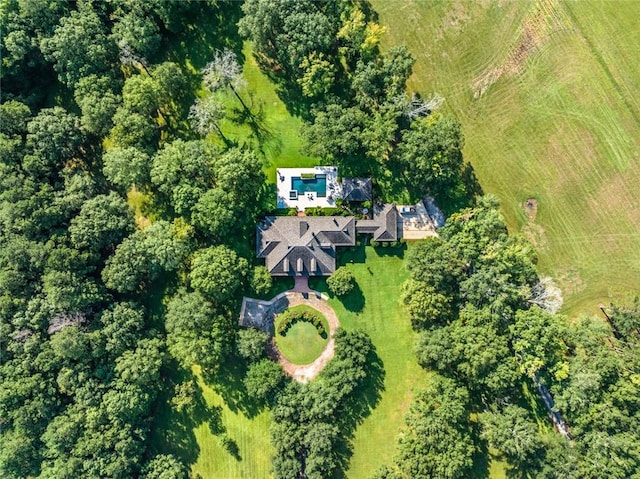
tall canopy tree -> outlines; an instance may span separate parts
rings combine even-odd
[[[218,314],[211,303],[198,292],[189,293],[181,292],[169,302],[166,315],[167,341],[170,353],[181,362],[185,368],[189,368],[196,363],[209,372],[216,371],[224,357],[230,350],[232,336],[233,324],[228,317]]]
[[[72,10],[69,16],[61,17],[59,25],[55,28],[52,36],[42,40],[41,47],[46,59],[54,63],[54,67],[61,81],[66,85],[73,88],[81,78],[94,74],[112,74],[117,71],[116,65],[117,55],[116,45],[108,37],[103,24],[91,4],[83,4],[79,10]]]
[[[248,264],[245,258],[240,257],[232,250],[225,246],[215,246],[195,252],[189,276],[191,286],[198,291],[205,297],[217,302],[224,302],[231,298],[238,290],[243,283],[248,273]]]
[[[72,220],[69,228],[70,238],[73,245],[80,249],[88,249],[92,251],[99,251],[105,248],[113,248],[125,237],[133,231],[134,227],[132,208],[119,196],[113,192],[107,195],[98,195],[84,203],[78,215]]]

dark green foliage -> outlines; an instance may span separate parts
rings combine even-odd
[[[270,290],[273,283],[273,279],[267,268],[263,266],[258,266],[253,268],[250,281],[252,290],[258,295],[263,295],[267,294]]]
[[[54,68],[62,82],[69,87],[74,87],[79,80],[92,74],[111,73],[118,70],[115,67],[117,56],[116,46],[107,36],[104,26],[99,17],[88,3],[79,10],[72,10],[69,16],[61,18],[51,37],[42,40],[41,47],[46,59],[54,63]]]
[[[236,348],[239,355],[251,362],[255,362],[264,356],[270,337],[266,332],[253,328],[242,328],[238,333]]]
[[[422,333],[416,350],[419,362],[426,367],[434,368],[444,374],[452,374],[478,395],[489,394],[489,397],[500,397],[514,387],[520,376],[517,371],[515,360],[509,347],[508,337],[500,334],[495,328],[496,320],[487,310],[476,310],[472,307],[468,306],[460,313],[460,317],[449,325],[433,331],[429,331]]]
[[[390,467],[385,465],[380,467],[369,479],[403,479],[401,474],[396,470]]]
[[[109,247],[113,248],[117,244],[125,237],[132,232],[134,228],[132,210],[123,198],[112,192],[107,195],[99,195],[87,201],[83,204],[79,214],[72,220],[69,229],[71,242],[76,248],[94,251],[99,251]]]
[[[412,180],[407,184],[419,195],[428,192],[441,202],[447,201],[449,196],[456,193],[462,178],[463,158],[462,154],[463,140],[460,123],[455,119],[438,115],[432,116],[414,121],[409,129],[403,133],[403,140],[396,153],[398,161],[402,163],[407,175]]]
[[[166,145],[154,156],[151,171],[151,181],[160,193],[166,198],[178,214],[189,214],[201,195],[213,185],[214,174],[213,165],[216,152],[210,145],[203,141],[192,141],[188,142],[177,140],[172,143]]]
[[[326,208],[318,207],[305,208],[305,216],[350,216],[351,214],[350,212],[342,208],[336,207],[328,207]],[[288,214],[286,215],[296,216],[292,214]],[[297,215],[297,209],[296,212]]]
[[[120,96],[114,92],[113,78],[105,76],[99,77],[96,75],[91,75],[86,77],[81,78],[76,85],[74,94],[76,102],[79,106],[82,113],[81,122],[84,129],[89,132],[102,137],[106,135],[113,125],[113,117],[117,109],[120,105],[122,101]]]
[[[153,149],[158,142],[159,136],[159,128],[157,122],[153,121],[141,114],[130,111],[124,107],[119,107],[116,112],[113,118],[113,125],[110,135],[116,145],[124,147],[131,146],[141,149]]]
[[[506,407],[501,411],[486,413],[481,416],[483,430],[482,435],[489,443],[493,447],[502,453],[506,458],[516,469],[523,470],[530,468],[541,447],[537,425],[529,417],[528,411],[520,407],[511,405]]]
[[[285,376],[281,366],[269,359],[263,359],[250,365],[244,380],[245,387],[249,396],[260,402],[272,400],[284,384]]]
[[[233,297],[243,283],[247,275],[248,264],[246,259],[240,257],[232,250],[224,246],[217,246],[197,251],[194,255],[191,271],[189,275],[191,286],[208,298],[216,302],[223,302]]]
[[[563,379],[566,374],[566,357],[568,350],[565,340],[567,336],[567,317],[545,313],[536,306],[528,310],[517,311],[514,322],[510,327],[512,346],[520,367],[521,372],[532,378],[542,370],[552,374],[558,379]]]
[[[198,364],[207,371],[215,371],[220,365],[222,359],[230,350],[233,328],[233,324],[228,317],[218,314],[211,303],[198,292],[190,293],[181,292],[170,301],[167,307],[166,322],[168,348],[171,354],[182,363],[185,368],[190,368],[193,364]]]
[[[261,0],[252,0],[244,3],[243,8],[245,15],[239,23],[240,33],[252,40],[255,46],[256,52],[263,63],[272,67],[276,66],[281,69],[291,78],[298,75],[304,58],[315,51],[324,52],[334,43],[336,23],[332,25],[331,20],[322,10],[322,5],[308,0],[300,1],[285,0],[276,2]]]
[[[336,269],[332,275],[327,280],[327,285],[331,292],[332,292],[337,296],[344,296],[350,293],[355,288],[355,280],[352,273],[344,266]]]
[[[153,116],[159,107],[161,100],[161,93],[157,84],[152,77],[145,74],[138,74],[126,79],[122,92],[123,106],[127,111],[149,117]]]
[[[149,156],[144,152],[139,150],[134,147],[115,147],[106,151],[103,156],[103,171],[105,175],[115,186],[124,191],[134,185],[139,189],[143,189],[150,184],[150,172],[151,164]]]
[[[330,104],[316,114],[314,123],[306,127],[304,132],[308,145],[309,153],[322,158],[330,164],[336,165],[340,170],[341,174],[356,176],[371,174],[375,164],[374,152],[369,151],[364,138],[369,128],[369,121],[366,113],[356,107],[348,108],[338,104]]]
[[[407,430],[399,437],[399,454],[396,460],[401,471],[409,477],[418,479],[445,478],[451,479],[468,477],[473,463],[472,459],[475,449],[470,432],[471,428],[468,409],[469,397],[465,389],[456,386],[454,382],[446,378],[436,377],[429,384],[429,388],[417,393],[406,417]]]
[[[3,100],[12,98],[22,101],[32,107],[40,106],[46,95],[46,91],[55,81],[55,74],[44,58],[40,50],[40,42],[42,37],[51,35],[60,18],[67,15],[70,8],[67,1],[53,1],[46,4],[39,2],[13,2],[4,2],[1,23],[2,35],[0,35],[0,56],[2,60],[2,74]]]
[[[161,454],[153,457],[153,459],[144,467],[143,474],[145,479],[188,479],[188,470],[185,465],[178,461],[173,455]]]
[[[103,311],[100,318],[100,322],[102,326],[98,335],[100,340],[104,342],[104,347],[107,354],[114,358],[118,357],[126,351],[134,348],[137,341],[144,329],[145,324],[144,317],[144,312],[140,307],[133,303],[117,303],[107,310]]]
[[[37,178],[48,178],[63,168],[65,162],[71,160],[81,144],[84,138],[80,128],[80,122],[78,118],[59,107],[43,109],[27,125],[26,147],[29,153],[24,157],[23,166],[24,170]]]
[[[226,242],[238,235],[244,236],[255,227],[255,219],[262,210],[264,199],[264,184],[265,178],[259,158],[252,152],[233,148],[214,160],[212,186],[216,186],[202,194],[193,207],[192,216],[194,225],[209,238],[222,242]],[[187,195],[191,192],[187,189]]]
[[[307,385],[289,383],[282,393],[278,395],[273,411],[273,422],[271,434],[275,450],[273,461],[275,478],[299,477],[303,473],[306,477],[319,479],[330,476],[341,464],[336,446],[340,438],[341,430],[338,420],[343,408],[348,408],[351,396],[367,376],[367,359],[373,348],[369,339],[364,333],[338,331],[335,336],[336,344],[335,358],[330,362],[315,381]]]
[[[119,69],[117,40],[127,41],[138,56],[152,54],[168,31],[157,26],[176,28],[184,22],[183,13],[210,8],[156,2],[94,3],[12,1],[2,4],[0,50],[3,95],[0,110],[0,351],[0,476],[4,478],[187,478],[187,469],[170,456],[153,456],[148,441],[156,399],[165,381],[165,343],[161,303],[164,290],[147,286],[162,274],[186,269],[185,260],[191,249],[192,228],[183,221],[172,223],[151,215],[144,231],[135,231],[132,209],[122,197],[111,191],[102,171],[123,196],[132,184],[142,191],[149,189],[151,161],[163,131],[162,142],[172,139],[166,132],[183,120],[185,96],[191,90],[178,64],[128,63]],[[206,353],[214,356],[232,344],[233,324],[228,304],[221,303],[212,317],[218,319],[209,336],[219,333],[221,346],[211,338]],[[189,327],[173,324],[172,337],[188,336]],[[130,76],[123,103],[121,70]],[[212,176],[205,181],[206,189],[214,186]],[[103,138],[111,150],[103,156]],[[173,273],[162,278],[171,283]],[[145,308],[132,300],[144,300]],[[230,195],[238,185],[230,184]]]
[[[185,259],[189,251],[189,246],[186,241],[177,238],[172,225],[165,221],[158,221],[144,230],[137,231],[122,241],[115,250],[115,254],[108,259],[102,273],[102,277],[107,287],[122,293],[133,292],[143,284],[156,279],[161,273],[175,271]]]
[[[413,323],[415,329],[421,329],[429,327],[436,324],[443,324],[449,321],[453,315],[451,298],[439,292],[432,286],[420,281],[414,280],[408,280],[403,286],[403,291],[400,299],[408,311]]]
[[[380,105],[405,95],[406,82],[411,74],[415,60],[404,45],[393,47],[383,55],[371,60],[358,62],[352,81],[352,87],[354,91],[356,104],[364,110],[375,111]]]
[[[122,47],[126,45],[142,58],[149,59],[154,55],[160,46],[161,38],[157,24],[151,16],[139,11],[133,10],[126,13],[120,13],[113,28],[113,34],[118,45]]]
[[[220,188],[212,188],[202,194],[192,208],[191,213],[193,224],[208,237],[219,241],[228,238],[229,234],[235,227],[238,223],[238,218],[236,218],[234,201],[232,196]],[[189,194],[189,190],[184,191],[182,189],[179,193],[186,193],[185,196]],[[197,193],[193,191],[194,197]]]
[[[10,100],[0,105],[0,131],[3,135],[7,136],[2,138],[10,138],[13,136],[22,136],[25,132],[28,119],[31,113],[28,106],[18,101]]]
[[[635,297],[632,303],[626,306],[625,305],[613,304],[609,317],[610,321],[615,333],[624,339],[638,341],[640,338],[640,297]]]

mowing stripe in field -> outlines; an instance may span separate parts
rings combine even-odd
[[[640,71],[636,68],[640,31],[634,23],[640,13],[639,2],[558,2],[551,0],[532,2],[385,2],[373,0],[382,24],[389,26],[384,47],[405,42],[418,60],[409,87],[424,94],[437,91],[446,98],[444,110],[460,118],[466,139],[465,158],[473,164],[484,191],[498,195],[511,231],[522,231],[537,247],[540,271],[553,277],[565,293],[565,312],[573,316],[586,312],[596,312],[598,303],[621,298],[640,290],[640,189],[636,187],[640,179]],[[538,200],[536,218],[527,218],[523,206],[528,197]]]

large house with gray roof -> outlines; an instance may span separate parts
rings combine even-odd
[[[398,213],[395,205],[387,204],[374,208],[373,219],[357,220],[352,216],[268,216],[257,227],[256,243],[257,257],[265,259],[265,265],[272,276],[329,276],[336,270],[336,247],[356,245],[356,233],[371,234],[374,241],[395,241],[398,237]]]

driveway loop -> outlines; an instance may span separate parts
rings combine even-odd
[[[301,383],[307,383],[317,375],[334,356],[335,344],[334,335],[340,324],[334,310],[327,303],[328,297],[320,292],[308,289],[307,281],[298,281],[293,289],[280,294],[268,301],[259,300],[245,297],[243,301],[239,324],[243,327],[252,327],[263,330],[272,336],[268,350],[268,355],[282,366],[286,374]],[[275,330],[274,325],[276,316],[288,309],[299,305],[306,305],[318,311],[325,316],[329,325],[329,341],[318,358],[310,364],[302,365],[294,364],[282,355],[275,344]]]

